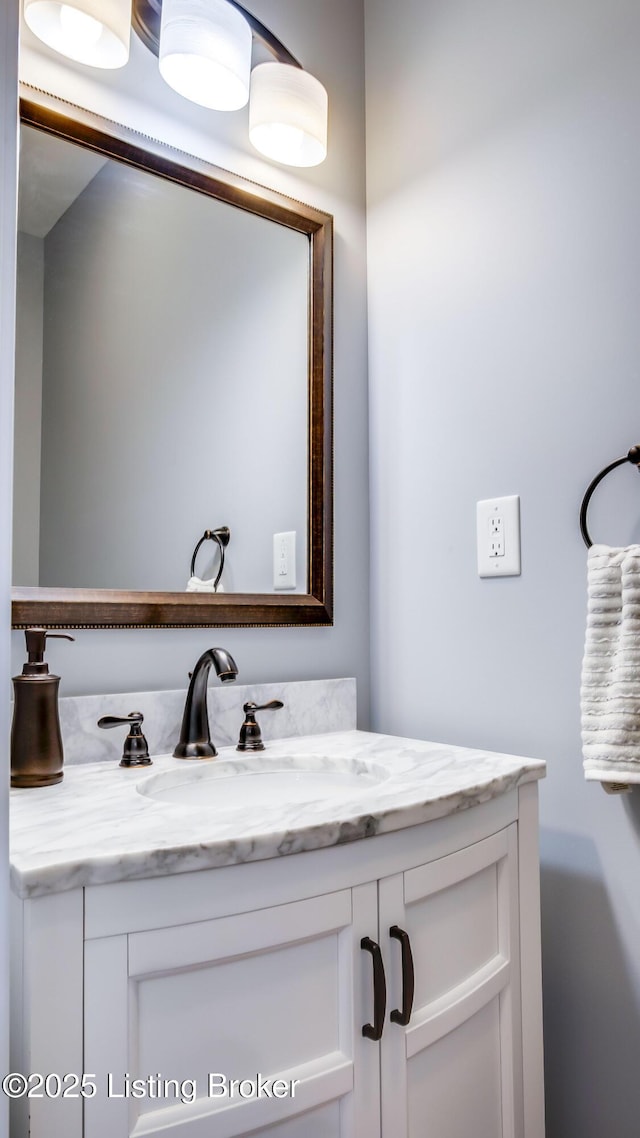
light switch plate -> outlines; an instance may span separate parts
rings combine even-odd
[[[480,577],[488,577],[520,575],[521,571],[520,542],[520,508],[519,495],[478,501],[477,506],[477,551],[478,573]]]

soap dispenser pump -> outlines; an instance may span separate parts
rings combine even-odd
[[[58,690],[60,677],[49,673],[48,665],[44,659],[47,638],[62,638],[73,641],[74,637],[65,634],[48,632],[45,628],[33,627],[25,631],[28,660],[23,667],[22,674],[13,678],[15,696],[11,737],[11,787],[40,787],[56,784],[63,779],[63,751],[58,710]]]

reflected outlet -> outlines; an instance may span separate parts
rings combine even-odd
[[[274,590],[281,590],[294,589],[296,585],[296,531],[292,531],[273,535],[273,558]]]

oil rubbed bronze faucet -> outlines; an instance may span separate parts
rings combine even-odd
[[[211,758],[218,754],[210,738],[207,701],[207,686],[209,672],[212,664],[221,682],[234,682],[238,674],[238,669],[231,655],[224,648],[213,648],[208,650],[199,658],[191,675],[182,722],[180,740],[174,751],[174,758]]]

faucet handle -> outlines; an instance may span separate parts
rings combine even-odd
[[[152,761],[149,755],[147,741],[140,728],[144,718],[142,712],[132,712],[127,717],[105,716],[98,720],[97,726],[104,729],[109,729],[124,724],[129,726],[130,730],[125,740],[122,759],[119,765],[123,767],[130,767],[152,765]]]
[[[264,750],[261,734],[261,730],[255,719],[255,712],[264,710],[279,709],[284,707],[283,701],[275,699],[263,705],[258,705],[254,702],[250,701],[243,705],[243,710],[245,714],[245,720],[240,730],[239,741],[236,750],[241,751],[257,751]]]

